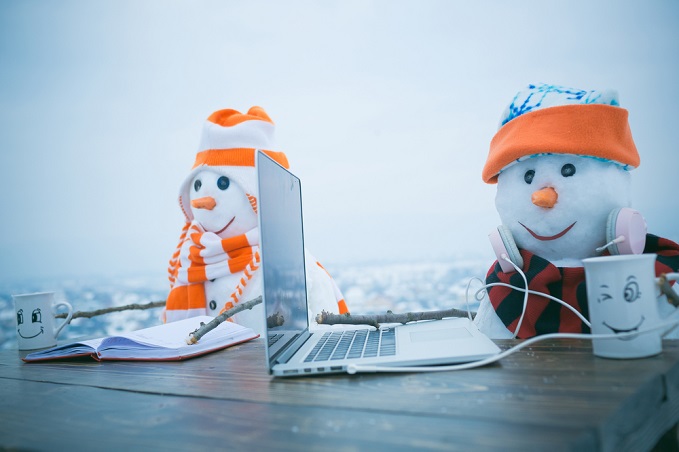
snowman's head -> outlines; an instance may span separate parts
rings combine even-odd
[[[499,130],[492,139],[487,161],[482,173],[483,181],[497,184],[496,206],[504,225],[510,229],[518,246],[562,266],[582,265],[580,260],[594,255],[597,247],[604,245],[606,233],[606,223],[611,210],[630,206],[630,182],[629,171],[639,165],[639,156],[629,128],[627,110],[620,108],[616,91],[588,91],[538,83],[518,93],[502,115]]]
[[[498,176],[496,207],[503,224],[509,228],[518,246],[562,266],[580,265],[580,259],[596,255],[595,249],[605,244],[606,223],[609,213],[616,208],[629,206],[631,197],[630,174],[615,163],[574,155],[542,155],[525,159],[504,169]]]
[[[239,183],[231,180],[228,176],[210,169],[205,169],[196,173],[191,180],[189,198],[193,217],[206,231],[213,232],[223,238],[231,237],[242,234],[257,226],[257,216],[249,197]]]
[[[257,150],[261,150],[285,167],[289,167],[285,153],[271,151],[275,146],[273,142],[274,124],[263,109],[253,106],[246,114],[230,109],[217,111],[208,118],[204,125],[199,148],[193,168],[180,187],[179,203],[188,222],[196,220],[205,230],[226,238],[241,234],[255,227],[258,223],[256,215],[258,188],[255,158]]]

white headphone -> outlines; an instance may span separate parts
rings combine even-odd
[[[642,215],[634,209],[625,207],[613,209],[608,216],[606,227],[606,244],[596,249],[598,253],[607,248],[612,255],[623,254],[642,254],[646,243],[647,225]],[[518,248],[509,229],[504,225],[500,225],[489,234],[489,239],[503,272],[510,273],[516,270],[501,257],[505,255],[520,268],[523,268],[524,263]]]

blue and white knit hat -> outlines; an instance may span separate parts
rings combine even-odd
[[[499,126],[500,128],[513,119],[523,114],[540,109],[558,106],[578,104],[580,105],[595,104],[609,105],[619,107],[618,94],[616,90],[602,90],[604,91],[593,90],[589,91],[580,89],[575,89],[562,86],[540,83],[542,84],[531,84],[524,90],[517,93],[512,101],[502,114]]]
[[[587,156],[615,162],[625,169],[633,169],[641,163],[628,122],[628,112],[619,106],[617,91],[611,90],[584,90],[546,84],[532,84],[517,94],[502,115],[498,131],[492,139],[487,161],[482,172],[483,181],[496,184],[498,175],[505,167],[529,157],[548,154],[566,154]]]

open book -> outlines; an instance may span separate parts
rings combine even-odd
[[[196,344],[187,345],[186,338],[203,323],[208,323],[214,318],[209,316],[199,316],[105,338],[75,342],[31,353],[22,359],[27,362],[33,362],[89,356],[99,361],[112,360],[149,360],[172,361],[191,358],[229,347],[259,337],[252,329],[227,321],[222,323],[204,335]]]

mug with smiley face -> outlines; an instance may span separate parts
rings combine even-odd
[[[582,261],[585,269],[588,303],[592,334],[617,334],[640,332],[656,326],[663,320],[658,311],[659,298],[661,294],[655,273],[656,254],[641,254],[637,255],[618,255],[589,258]],[[662,350],[662,329],[657,329],[634,336],[626,335],[619,338],[593,340],[593,350],[595,355],[608,358],[642,358],[659,354]]]
[[[66,301],[61,301],[55,304],[53,291],[27,294],[13,295],[15,307],[18,346],[19,350],[31,350],[56,346],[57,342],[57,336],[72,318],[73,310],[72,306]],[[66,319],[55,329],[55,311],[62,306],[68,310]]]

